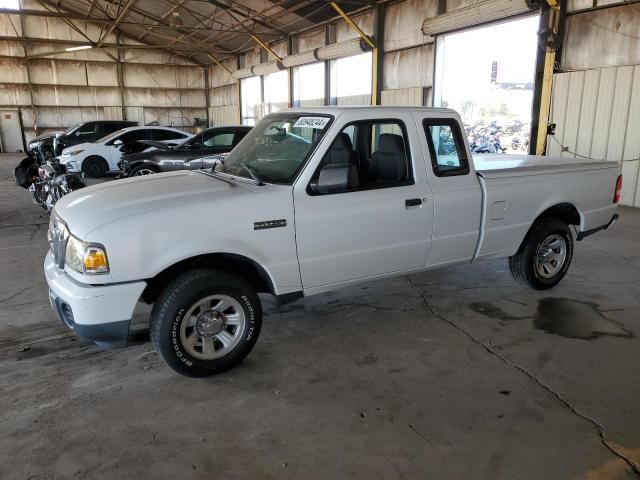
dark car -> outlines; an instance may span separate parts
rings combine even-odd
[[[27,154],[34,156],[44,163],[49,159],[54,157],[53,144],[55,136],[58,132],[48,133],[36,137],[29,141],[27,145]]]
[[[122,172],[121,176],[135,176],[177,170],[208,168],[209,164],[203,164],[203,157],[230,152],[235,146],[252,128],[248,126],[227,126],[209,128],[180,144],[173,146],[150,141],[139,142],[157,148],[156,150],[124,155],[122,161],[118,164]]]
[[[62,133],[56,134],[53,140],[53,148],[54,156],[59,156],[65,148],[82,143],[86,143],[93,142],[119,130],[126,127],[137,126],[139,122],[131,121],[107,120],[98,120],[78,123],[70,127]]]

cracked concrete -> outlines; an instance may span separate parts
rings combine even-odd
[[[434,316],[449,324],[455,329],[459,331],[473,342],[481,347],[488,353],[507,365],[521,372],[566,407],[569,411],[593,425],[599,437],[601,442],[608,450],[628,464],[630,468],[640,480],[640,464],[625,455],[609,442],[606,435],[605,428],[595,419],[579,411],[571,404],[558,392],[538,378],[524,367],[514,363],[498,352],[489,345],[479,340],[466,330],[454,321],[435,310],[431,305],[427,297],[427,293],[412,281],[409,276],[409,283],[420,291],[426,307],[429,312]]]
[[[25,192],[12,184],[8,175],[17,158],[0,158],[0,246],[0,479],[47,478],[163,478],[304,479],[348,478],[363,479],[435,478],[458,479],[637,479],[640,462],[640,357],[639,340],[640,256],[636,247],[640,231],[640,212],[623,208],[621,221],[612,229],[577,244],[574,263],[565,281],[551,292],[532,292],[511,281],[505,261],[485,262],[373,283],[300,300],[275,311],[272,300],[263,298],[266,312],[261,339],[244,364],[222,376],[199,380],[174,376],[153,352],[144,329],[148,308],[139,308],[131,348],[106,351],[74,337],[53,317],[41,269],[46,243],[46,219]],[[539,304],[548,298],[567,299],[564,314],[579,322],[584,310],[571,310],[572,302],[589,301],[634,337],[567,338],[535,327]]]

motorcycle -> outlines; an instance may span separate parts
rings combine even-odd
[[[17,185],[29,190],[33,202],[50,212],[53,208],[56,202],[65,195],[82,188],[86,186],[84,180],[76,175],[68,173],[65,165],[61,164],[54,160],[48,160],[42,163],[35,155],[32,155],[22,160],[14,170],[14,176]]]

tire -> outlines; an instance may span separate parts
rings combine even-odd
[[[537,290],[544,290],[552,288],[560,282],[566,273],[572,260],[574,244],[573,237],[567,223],[555,218],[544,218],[535,222],[516,254],[509,258],[509,267],[514,279],[527,286]]]
[[[173,280],[161,293],[152,309],[150,325],[151,340],[156,350],[169,367],[183,375],[191,377],[205,377],[226,371],[238,364],[247,356],[254,346],[261,330],[262,318],[261,304],[255,291],[249,283],[239,277],[211,269],[197,269],[182,274]],[[226,309],[220,302],[230,305]]]
[[[108,170],[108,165],[105,159],[99,156],[90,156],[83,161],[82,166],[82,172],[86,174],[89,178],[99,178],[104,176]]]
[[[140,176],[159,173],[160,169],[154,166],[150,165],[141,165],[132,169],[129,174],[130,177],[136,176]]]

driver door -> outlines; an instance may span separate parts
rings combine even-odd
[[[340,125],[334,125],[316,154],[294,187],[295,222],[299,265],[304,289],[325,289],[329,286],[426,266],[431,244],[433,210],[430,189],[427,182],[423,150],[415,132],[413,119],[407,111],[385,119],[385,112],[372,113],[367,120],[359,120],[357,113],[346,112],[339,117]],[[334,170],[346,165],[349,173],[345,184],[336,189],[314,188],[320,178],[319,173],[327,165]]]

